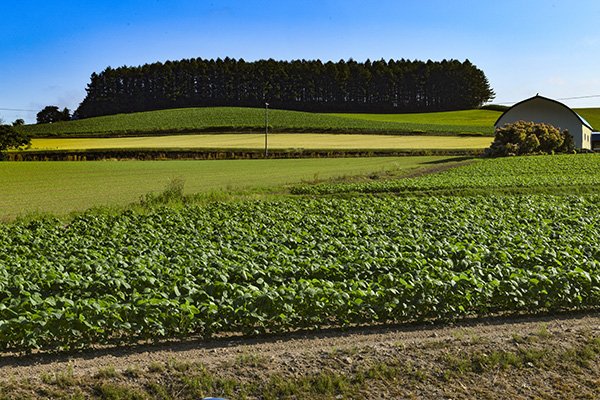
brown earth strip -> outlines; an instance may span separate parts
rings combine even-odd
[[[357,328],[344,331],[335,330],[251,338],[232,338],[207,341],[196,340],[152,346],[148,345],[91,351],[65,355],[34,355],[15,357],[5,354],[0,360],[0,398],[46,398],[51,397],[112,398],[197,398],[220,395],[230,398],[436,398],[597,398],[600,394],[600,313],[555,316],[488,319],[445,325]]]
[[[473,158],[468,158],[465,160],[460,162],[452,163],[443,163],[430,167],[418,169],[403,176],[405,178],[414,178],[426,175],[443,172],[451,169],[463,166],[469,164],[473,162]]]

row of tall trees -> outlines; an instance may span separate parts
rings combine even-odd
[[[322,112],[421,112],[475,108],[492,99],[494,94],[484,73],[469,61],[445,60],[440,62],[400,60],[357,62],[353,60],[323,63],[319,60],[276,61],[272,59],[250,62],[230,58],[211,60],[197,58],[177,61],[159,62],[136,67],[107,68],[99,74],[93,73],[87,88],[87,95],[73,116],[79,118],[168,108],[204,106],[236,106],[263,107],[266,101],[274,108]]]

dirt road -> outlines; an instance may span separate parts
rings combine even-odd
[[[109,389],[121,395],[112,398],[195,398],[218,395],[230,398],[546,398],[600,398],[600,313],[584,314],[475,320],[451,325],[398,326],[298,333],[254,338],[225,338],[208,341],[192,340],[182,342],[87,351],[79,354],[55,355],[3,356],[0,360],[0,398],[52,398],[57,397],[110,398]]]

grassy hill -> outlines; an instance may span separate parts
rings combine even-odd
[[[477,127],[481,132],[489,132],[491,127],[502,112],[487,110],[464,110],[459,111],[424,113],[386,114],[332,114],[334,115],[350,119],[359,119],[364,121],[381,122],[389,122],[403,124],[418,124],[424,126],[443,126],[453,130],[469,132]]]
[[[195,108],[173,109],[106,116],[51,124],[27,125],[20,128],[32,137],[71,136],[136,136],[190,133],[224,133],[263,132],[265,124],[265,110],[256,108],[222,107],[210,107],[208,108]],[[419,134],[446,135],[469,134],[493,136],[493,123],[502,113],[494,110],[471,110],[447,112],[396,114],[327,114],[280,110],[269,110],[269,120],[270,132],[277,133],[352,133]],[[594,126],[600,129],[600,108],[574,109]]]
[[[473,129],[479,128],[481,132],[492,133],[492,127],[498,118],[502,113],[497,111],[485,110],[465,110],[461,111],[429,113],[401,114],[333,114],[340,117],[377,122],[387,122],[415,124],[419,124],[424,127],[429,126],[445,126],[449,131],[468,132]],[[600,108],[581,108],[574,110],[583,117],[596,129],[600,129]]]
[[[33,137],[54,136],[131,136],[165,134],[211,132],[263,132],[265,124],[265,110],[253,108],[223,107],[197,108],[173,109],[127,114],[120,114],[59,123],[24,126],[20,128]],[[483,110],[419,114],[326,114],[279,110],[269,110],[269,123],[271,132],[318,133],[377,133],[400,134],[410,133],[443,135],[448,134],[477,134],[492,135],[492,123],[501,114],[497,111]]]
[[[600,108],[583,108],[579,109],[573,109],[589,122],[595,130],[600,130]]]

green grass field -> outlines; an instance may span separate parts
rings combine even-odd
[[[331,114],[333,115],[350,119],[357,119],[376,122],[386,122],[416,124],[427,126],[454,127],[461,131],[470,131],[474,128],[478,128],[483,132],[488,132],[501,113],[497,111],[485,110],[465,110],[463,111],[424,113],[390,114]]]
[[[482,149],[490,146],[491,137],[449,136],[436,136],[410,135],[406,136],[392,135],[365,135],[347,134],[343,135],[323,134],[310,134],[272,134],[268,136],[269,148],[274,149],[425,149]],[[259,149],[264,148],[264,134],[240,134],[184,135],[108,138],[33,138],[31,150],[76,150],[125,148],[130,149],[145,148],[180,148]]]
[[[57,136],[66,135],[95,136],[162,134],[205,132],[250,132],[263,131],[265,124],[265,109],[227,107],[213,107],[211,108],[197,108],[175,109],[98,117],[88,119],[39,125],[26,125],[20,129],[32,136]],[[449,113],[419,114],[404,114],[400,116],[394,116],[366,118],[361,114],[325,114],[280,110],[269,110],[269,125],[273,132],[385,133],[390,134],[415,133],[446,134],[466,133],[471,134],[492,134],[492,123],[486,126],[483,121],[493,121],[500,113],[495,111],[477,110],[462,112],[456,117]],[[469,115],[474,117],[473,121],[469,120]]]
[[[600,130],[600,108],[584,108],[580,109],[573,109],[589,122],[595,130]]]
[[[18,128],[34,137],[74,135],[79,136],[124,136],[209,132],[213,133],[230,132],[261,132],[265,125],[265,109],[230,107],[210,107],[208,108],[196,108],[174,109],[106,116],[51,124],[29,125]],[[484,110],[470,110],[449,112],[398,114],[326,114],[279,110],[269,110],[269,124],[272,132],[355,133],[380,133],[393,134],[422,133],[438,135],[472,134],[493,135],[493,124],[502,113],[498,111]],[[600,127],[600,108],[575,109],[594,126]]]
[[[0,162],[0,185],[2,192],[0,199],[0,219],[12,219],[18,215],[36,212],[64,214],[97,206],[118,206],[137,201],[148,192],[162,192],[174,178],[183,180],[186,194],[216,191],[231,191],[262,188],[272,188],[287,184],[326,179],[337,177],[361,175],[389,171],[397,173],[427,167],[429,163],[453,159],[446,157],[400,157],[396,158],[371,158],[259,160],[187,161],[51,162]]]
[[[10,375],[0,386],[5,398],[94,398],[202,398],[210,394],[237,397],[281,398],[305,388],[307,397],[356,398],[375,387],[407,387],[407,376],[419,392],[435,376],[437,387],[463,386],[457,397],[473,395],[458,379],[468,383],[487,376],[495,385],[523,375],[570,372],[566,397],[553,390],[547,398],[572,397],[584,388],[591,399],[599,385],[589,372],[598,370],[600,339],[593,333],[600,304],[600,254],[594,241],[600,234],[600,193],[600,156],[593,154],[467,160],[437,157],[235,161],[101,162],[0,162],[0,221],[20,213],[38,210],[60,214],[93,206],[129,204],[150,191],[161,192],[175,177],[186,182],[186,193],[223,190],[213,196],[183,197],[115,210],[95,210],[63,218],[35,216],[0,224],[0,346],[7,359],[18,363],[30,350],[42,366],[58,360],[61,368],[23,377],[7,363]],[[333,378],[329,372],[294,383],[297,371],[256,383],[257,370],[270,371],[264,349],[248,347],[260,336],[260,346],[273,342],[269,352],[285,353],[285,341],[300,338],[322,343],[300,363],[310,367],[324,359],[333,370],[343,363],[352,374],[348,380]],[[428,341],[418,344],[427,362],[407,363],[403,345],[415,347],[411,338],[396,336],[380,343],[392,323],[403,336],[409,329]],[[315,185],[295,197],[279,186],[303,180],[313,181],[341,175],[372,175]],[[115,368],[113,355],[125,351],[134,357]],[[439,326],[443,341],[430,342],[432,323]],[[229,358],[205,355],[225,346],[230,347]],[[206,356],[223,362],[210,371],[205,368]],[[417,168],[430,168],[431,174],[407,174]],[[191,355],[191,348],[204,347],[207,354]],[[71,368],[74,356],[89,362]],[[360,343],[348,340],[346,333],[354,331]],[[504,321],[510,323],[500,335],[495,331]],[[172,359],[174,345],[184,356]],[[383,350],[371,356],[368,350],[378,346]],[[572,331],[567,342],[562,325]],[[341,332],[343,341],[329,341]],[[528,381],[517,390],[536,385]]]
[[[426,113],[402,114],[331,114],[341,117],[352,119],[359,119],[367,121],[380,122],[386,122],[416,124],[420,124],[425,127],[439,125],[439,129],[453,127],[458,131],[468,132],[476,127],[482,131],[480,132],[490,133],[493,126],[496,121],[502,112],[487,110],[465,110],[461,111]],[[594,127],[600,128],[600,108],[582,108],[574,110],[587,120]]]
[[[474,161],[433,158],[312,160],[196,162],[8,163],[0,175],[22,183],[12,204],[26,204],[33,196],[25,191],[29,185],[44,193],[45,205],[54,201],[64,210],[73,205],[73,197],[85,194],[90,205],[113,189],[113,194],[133,193],[144,185],[156,186],[160,180],[176,174],[182,180],[192,180],[192,191],[202,191],[211,184],[223,188],[227,181],[258,190],[224,197],[176,196],[124,209],[91,211],[64,219],[32,217],[0,226],[0,264],[7,266],[0,278],[1,349],[11,351],[80,349],[102,344],[135,343],[141,339],[174,338],[189,335],[207,338],[226,333],[251,335],[324,327],[344,327],[367,324],[443,321],[508,314],[598,310],[600,306],[600,254],[591,241],[600,234],[596,216],[600,210],[600,195],[594,192],[599,183],[600,157],[593,154],[577,155],[498,158]],[[373,170],[393,169],[395,173],[378,173],[390,179],[377,180],[370,176],[359,179],[363,194],[312,191],[308,196],[289,196],[287,191],[257,189],[288,182],[294,174],[321,171],[339,175],[341,170]],[[416,174],[410,179],[402,170],[430,165],[432,174]],[[494,191],[500,187],[526,190],[516,194]],[[29,176],[10,167],[31,166]],[[475,196],[460,189],[484,189]],[[448,171],[447,162],[464,164]],[[55,165],[55,176],[42,174]],[[65,187],[66,177],[76,182]],[[565,190],[539,191],[540,187]]]

